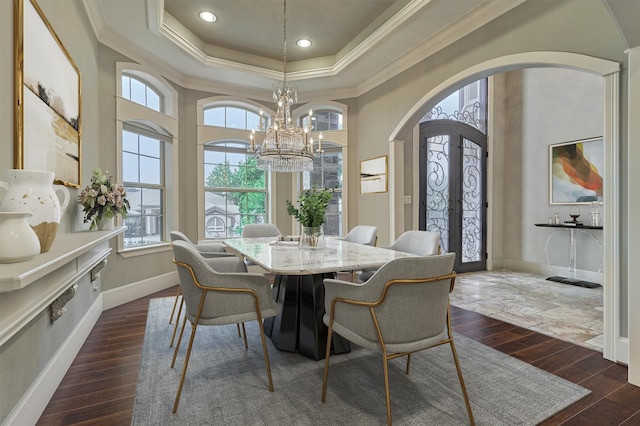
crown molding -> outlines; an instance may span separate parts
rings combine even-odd
[[[365,79],[358,85],[356,91],[359,96],[378,86],[425,59],[457,41],[517,6],[528,0],[495,0],[483,4],[470,12],[429,39],[416,46],[398,60],[384,67],[380,71]]]

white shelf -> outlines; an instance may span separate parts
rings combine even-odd
[[[57,235],[51,248],[47,253],[42,253],[27,261],[0,265],[0,293],[10,292],[23,289],[43,277],[53,272],[96,247],[123,232],[127,227],[117,227],[112,230],[106,231],[84,231]]]

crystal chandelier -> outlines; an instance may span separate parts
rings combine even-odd
[[[284,0],[284,38],[283,61],[284,65],[283,80],[273,85],[273,98],[277,103],[277,110],[273,122],[266,129],[261,110],[258,133],[253,129],[250,138],[250,147],[249,152],[257,155],[257,167],[262,170],[277,172],[300,172],[312,170],[314,153],[313,146],[313,139],[309,136],[312,129],[312,111],[309,111],[308,122],[306,126],[302,128],[293,124],[291,114],[291,106],[297,102],[297,86],[288,83],[286,76],[286,0]],[[256,140],[259,134],[265,134],[262,143],[259,147]],[[317,153],[322,153],[322,135],[320,135]]]

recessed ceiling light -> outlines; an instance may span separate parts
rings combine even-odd
[[[200,19],[204,20],[203,21],[211,23],[216,21],[217,19],[216,15],[213,14],[213,13],[206,11],[201,11],[199,14]]]
[[[312,43],[311,42],[310,40],[306,39],[300,39],[302,40],[298,40],[296,44],[300,47],[305,48],[310,47]]]

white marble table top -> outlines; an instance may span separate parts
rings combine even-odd
[[[266,238],[238,238],[224,240],[224,244],[232,251],[244,256],[249,260],[257,264],[270,272],[283,275],[303,275],[327,272],[348,271],[379,267],[394,259],[415,256],[411,254],[348,242],[332,238],[325,237],[325,248],[316,250],[300,249],[296,242],[279,241],[274,236]]]

